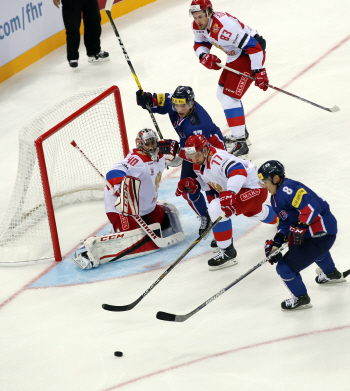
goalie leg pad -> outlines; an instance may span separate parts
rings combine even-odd
[[[159,249],[155,244],[141,228],[136,229],[124,232],[119,232],[96,237],[90,237],[83,242],[88,250],[87,255],[92,262],[94,268],[101,264],[124,260],[141,256],[159,250]],[[156,223],[149,226],[150,229],[155,232],[156,235],[160,235],[160,223]]]
[[[170,235],[178,233],[183,233],[183,231],[181,223],[179,217],[179,213],[176,207],[172,204],[166,201],[157,201],[157,206],[158,206],[163,209],[169,218],[170,222],[170,228],[168,228],[161,233],[163,233],[163,237],[167,237]]]

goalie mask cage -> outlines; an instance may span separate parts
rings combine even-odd
[[[54,212],[59,206],[80,202],[103,199],[104,183],[70,144],[72,140],[76,141],[102,173],[107,173],[114,163],[123,159],[129,151],[120,93],[117,85],[110,88],[99,88],[74,95],[46,110],[21,129],[19,136],[19,164],[14,188],[7,212],[0,226],[0,266],[28,264],[51,260],[59,261],[62,259]]]

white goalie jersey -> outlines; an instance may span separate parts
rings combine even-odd
[[[202,190],[206,191],[214,189],[219,193],[226,190],[235,192],[237,194],[241,188],[246,188],[253,189],[261,187],[257,173],[257,169],[251,161],[247,160],[243,160],[223,150],[210,147],[210,151],[205,165],[199,166],[194,164],[193,168],[199,182]]]
[[[126,157],[124,160],[115,164],[107,174],[106,178],[115,190],[119,192],[121,182],[126,175],[140,179],[141,183],[139,193],[139,215],[142,216],[146,215],[154,210],[158,197],[158,191],[162,175],[165,168],[165,158],[160,152],[158,155],[158,159],[155,163],[150,157],[150,156],[138,149],[133,149]],[[106,187],[104,192],[105,206],[106,213],[119,213],[115,208],[115,204],[117,200],[117,196],[113,192]]]

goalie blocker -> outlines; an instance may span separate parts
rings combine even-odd
[[[120,261],[145,255],[159,250],[159,248],[141,228],[135,228],[138,224],[128,216],[124,216],[121,214],[112,213],[113,217],[120,218],[120,222],[125,218],[129,225],[130,229],[117,232],[105,235],[90,237],[84,240],[83,244],[78,248],[75,255],[72,259],[81,269],[90,269],[99,265],[117,261]],[[157,236],[169,239],[168,244],[184,240],[183,230],[179,218],[179,213],[176,207],[170,203],[163,201],[158,201],[154,211],[159,217],[159,213],[164,214],[164,219],[162,223],[151,223],[149,227]],[[173,241],[170,239],[176,235],[177,240]],[[116,225],[112,223],[115,228]]]

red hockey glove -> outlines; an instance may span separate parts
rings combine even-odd
[[[256,80],[255,82],[255,86],[257,86],[261,89],[265,91],[268,89],[267,83],[268,84],[269,84],[269,80],[267,76],[266,70],[264,67],[263,69],[257,70],[254,71],[254,76]]]
[[[205,55],[201,57],[200,62],[202,64],[209,69],[211,69],[218,70],[222,68],[217,65],[216,66],[216,62],[221,63],[221,61],[216,55],[210,54],[205,54]]]
[[[200,190],[200,186],[196,179],[191,177],[187,177],[189,178],[185,178],[179,181],[177,189],[175,193],[176,196],[179,196],[183,194],[183,192],[189,193],[191,194],[195,193],[199,188]]]
[[[222,211],[225,212],[226,217],[229,217],[233,215],[237,215],[241,214],[241,213],[238,208],[236,197],[235,193],[231,191],[224,191],[222,192],[221,192],[219,197]]]
[[[137,105],[141,106],[143,109],[147,109],[147,104],[151,109],[154,105],[154,103],[152,94],[148,92],[143,92],[143,90],[138,90],[136,93],[136,95]]]
[[[179,151],[179,143],[175,140],[168,139],[166,140],[159,140],[157,144],[161,153],[165,155],[165,159],[171,161],[175,158]]]
[[[304,239],[303,235],[304,235],[308,228],[309,227],[305,224],[300,224],[293,226],[292,224],[289,229],[288,242],[288,246],[295,245],[299,245],[303,243]]]

